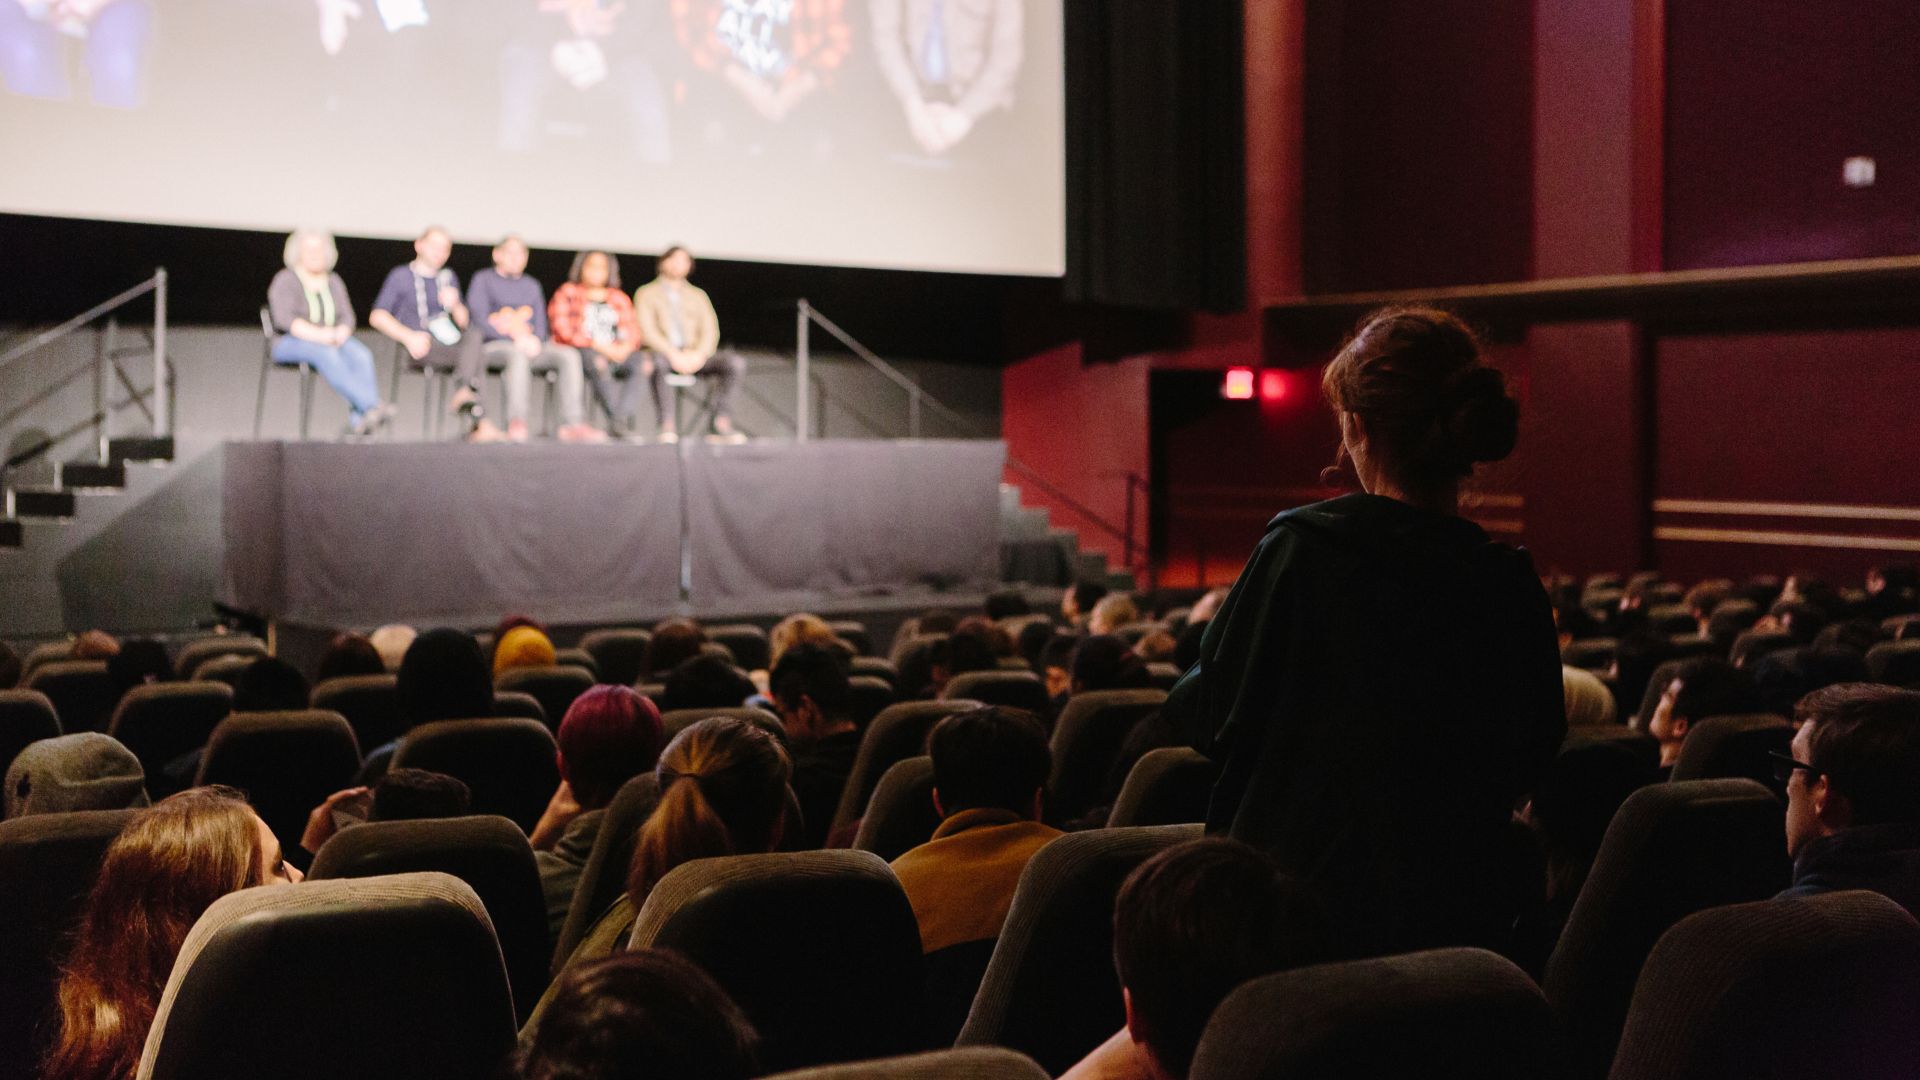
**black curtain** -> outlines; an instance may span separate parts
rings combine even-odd
[[[1245,303],[1245,226],[1243,20],[1241,0],[1066,0],[1065,51],[1067,187],[1067,297],[1076,301],[1161,309],[1241,310]]]

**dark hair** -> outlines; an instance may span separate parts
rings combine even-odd
[[[928,751],[932,760],[934,784],[946,814],[977,808],[994,808],[1032,814],[1035,794],[1045,788],[1053,764],[1045,728],[1037,718],[1024,710],[988,705],[945,717],[933,728],[928,738]]]
[[[692,859],[771,851],[786,828],[798,828],[799,822],[785,822],[791,762],[776,737],[752,722],[728,717],[715,717],[695,723],[674,737],[663,752],[656,770],[660,792],[658,804],[638,833],[627,882],[628,896],[638,910],[653,886],[673,868]]]
[[[1659,778],[1655,762],[1634,747],[1610,740],[1568,746],[1555,757],[1534,787],[1528,819],[1546,854],[1549,898],[1560,905],[1570,904],[1584,881],[1615,812],[1629,795]]]
[[[1075,634],[1053,632],[1041,650],[1039,664],[1039,674],[1044,674],[1046,669],[1055,667],[1071,670],[1074,652],[1085,638]]]
[[[841,650],[829,646],[814,644],[799,644],[786,650],[768,678],[771,695],[786,709],[797,709],[803,696],[810,698],[826,716],[835,717],[844,712],[849,694],[849,664]]]
[[[1773,605],[1769,613],[1780,620],[1783,629],[1801,644],[1808,644],[1829,622],[1828,610],[1821,606],[1804,600],[1782,600]]]
[[[554,982],[547,1008],[516,1059],[519,1080],[626,1080],[637,1077],[672,1077],[687,1080],[745,1080],[758,1074],[757,1035],[748,1019],[720,986],[699,968],[674,952],[644,949],[569,967]]]
[[[1095,635],[1082,640],[1074,650],[1071,661],[1071,674],[1075,692],[1121,689],[1136,689],[1146,687],[1151,681],[1144,664],[1123,639],[1112,635]]]
[[[915,630],[918,635],[948,634],[956,629],[959,621],[953,613],[944,611],[931,611],[922,615],[917,621]]]
[[[109,675],[117,687],[123,691],[146,683],[172,681],[176,674],[165,646],[153,638],[133,638],[124,642],[119,652],[106,661]],[[0,686],[6,682],[0,678]]]
[[[577,253],[571,264],[566,282],[577,285],[582,283],[582,270],[588,258],[596,254],[604,256],[607,262],[608,278],[606,287],[616,290],[623,289],[617,256],[609,251],[590,249]]]
[[[989,619],[997,620],[1031,614],[1031,608],[1023,593],[1016,589],[1005,589],[988,595],[984,603],[984,612]]]
[[[1808,740],[1809,764],[1823,771],[1836,791],[1847,797],[1852,808],[1852,823],[1857,826],[1897,822],[1920,822],[1920,737],[1920,692],[1866,683],[1851,683],[1830,686],[1805,697],[1796,710],[1812,728]]]
[[[952,631],[954,637],[966,636],[975,638],[982,642],[996,659],[1015,656],[1015,643],[1011,634],[984,616],[974,615],[961,620]]]
[[[601,684],[584,691],[568,708],[556,733],[561,769],[581,808],[591,810],[606,807],[625,782],[656,767],[664,741],[662,719],[656,705],[628,686]]]
[[[1119,890],[1114,912],[1114,954],[1119,981],[1131,997],[1138,1034],[1157,1062],[1172,1076],[1185,1076],[1209,1016],[1230,992],[1253,978],[1331,958],[1329,923],[1324,907],[1305,884],[1286,878],[1268,856],[1238,841],[1217,837],[1191,841],[1160,852],[1133,871]]]
[[[1109,590],[1107,586],[1099,582],[1087,580],[1082,580],[1075,583],[1072,587],[1076,610],[1081,618],[1089,617],[1095,605],[1108,594]]]
[[[1046,647],[1056,633],[1055,627],[1047,619],[1035,619],[1023,625],[1016,639],[1016,651],[1037,674],[1044,674],[1043,658]]]
[[[233,708],[234,712],[254,712],[304,710],[309,706],[309,686],[304,676],[290,664],[275,657],[261,656],[246,666],[239,675],[234,687]]]
[[[1817,649],[1844,649],[1862,655],[1881,640],[1880,627],[1872,619],[1852,618],[1830,623],[1815,636],[1813,646]],[[1865,681],[1861,680],[1835,680],[1840,681]]]
[[[420,633],[407,649],[396,677],[396,688],[401,714],[409,727],[440,720],[477,718],[491,715],[493,707],[492,672],[476,641],[463,631],[441,628]]]
[[[383,674],[386,670],[383,659],[367,637],[353,633],[340,633],[333,638],[319,664],[316,674],[316,683],[339,677]]]
[[[1321,390],[1334,409],[1356,415],[1365,425],[1374,453],[1403,486],[1414,491],[1430,490],[1471,474],[1474,463],[1504,460],[1513,450],[1518,436],[1518,404],[1507,393],[1503,374],[1483,362],[1480,340],[1457,316],[1431,308],[1398,306],[1370,314],[1324,371]]]
[[[661,711],[708,708],[729,708],[741,706],[756,690],[748,676],[723,656],[701,653],[682,662],[667,675],[659,702]]]
[[[1735,598],[1726,600],[1715,606],[1708,618],[1706,636],[1718,646],[1728,649],[1741,634],[1751,629],[1759,620],[1761,613],[1759,606],[1748,600]]]
[[[676,253],[687,254],[689,261],[694,260],[691,251],[682,244],[674,243],[667,246],[655,260],[656,274],[667,260]]]
[[[1697,617],[1710,617],[1724,603],[1732,598],[1734,583],[1728,579],[1712,579],[1698,583],[1684,593],[1682,603]]]
[[[983,631],[980,625],[961,624],[943,642],[935,645],[934,662],[946,668],[949,676],[971,672],[997,669],[1001,655],[991,635]]]
[[[646,650],[643,668],[644,674],[656,676],[670,672],[688,659],[699,654],[707,639],[704,629],[692,619],[676,618],[662,621],[654,627]]]
[[[1762,656],[1750,668],[1761,710],[1784,716],[1792,716],[1797,702],[1813,691],[1836,684],[1866,682],[1869,677],[1864,657],[1858,652],[1842,647],[1801,646],[1773,651]]]
[[[1681,664],[1672,677],[1681,684],[1674,701],[1671,713],[1694,724],[1713,716],[1750,714],[1759,711],[1760,701],[1756,685],[1750,673],[1716,657],[1697,657]]]
[[[463,781],[443,773],[413,768],[390,768],[374,785],[369,821],[391,821],[447,818],[467,815],[471,804],[470,789]]]

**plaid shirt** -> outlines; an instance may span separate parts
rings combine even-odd
[[[549,303],[548,315],[553,341],[580,349],[613,342],[637,342],[640,334],[636,313],[631,301],[624,292],[616,289],[606,289],[604,302],[613,312],[616,320],[612,336],[598,340],[593,328],[587,326],[588,301],[586,288],[576,283],[568,283],[558,287]]]

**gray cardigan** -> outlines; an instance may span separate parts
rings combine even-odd
[[[289,331],[293,322],[297,318],[319,323],[309,312],[306,290],[296,273],[290,269],[283,269],[272,279],[268,291],[268,306],[273,327],[283,335]],[[336,274],[329,274],[328,281],[334,305],[334,319],[332,325],[346,325],[350,330],[358,325],[342,279]]]

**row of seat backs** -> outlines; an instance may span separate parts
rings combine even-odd
[[[256,637],[244,634],[230,634],[198,638],[184,644],[172,660],[175,673],[182,679],[193,679],[202,665],[216,658],[231,655],[258,656],[267,654],[266,644]],[[43,665],[71,660],[72,642],[63,640],[39,645],[30,650],[22,661],[22,682]]]

